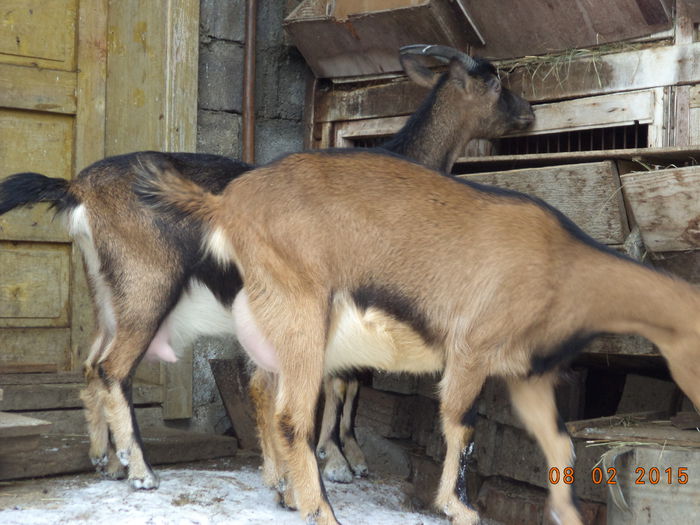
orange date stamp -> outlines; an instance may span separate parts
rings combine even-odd
[[[648,468],[639,466],[634,469],[635,484],[649,484],[653,485],[662,484],[672,485],[673,484],[679,484],[683,485],[688,483],[689,476],[687,467],[670,467],[663,469],[656,467],[652,467]],[[614,467],[609,467],[606,469],[599,467],[594,467],[591,471],[591,481],[595,484],[617,485],[618,468]],[[574,469],[570,466],[563,469],[556,467],[549,468],[549,482],[554,485],[559,483],[570,484],[574,483],[576,476]]]

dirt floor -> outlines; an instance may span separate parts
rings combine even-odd
[[[237,457],[158,468],[161,479],[160,489],[153,491],[133,491],[124,482],[104,480],[91,473],[22,481],[0,483],[0,522],[4,525],[47,525],[93,523],[109,523],[155,525],[274,524],[303,524],[298,514],[282,509],[275,504],[273,492],[263,486],[259,469],[260,457],[239,453]],[[348,485],[326,483],[327,490],[339,521],[346,524],[373,525],[445,525],[448,521],[434,514],[412,509],[402,489],[402,481],[388,477],[371,476]]]

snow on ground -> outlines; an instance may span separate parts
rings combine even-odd
[[[4,525],[43,525],[105,523],[136,525],[173,525],[264,524],[297,525],[303,522],[297,513],[282,509],[276,505],[272,491],[263,486],[257,460],[235,465],[229,460],[158,469],[161,479],[160,489],[153,491],[133,491],[123,482],[99,479],[94,473],[0,484],[0,523]],[[326,483],[330,500],[341,523],[363,525],[445,525],[448,521],[435,515],[407,510],[400,480],[389,478],[370,478],[345,485]]]

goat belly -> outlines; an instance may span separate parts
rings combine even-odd
[[[444,366],[443,354],[426,343],[420,335],[409,325],[396,319],[389,313],[374,307],[364,309],[357,306],[348,294],[342,293],[334,297],[331,319],[331,325],[325,357],[325,372],[332,373],[355,368],[373,368],[388,371],[422,373],[442,370]]]
[[[239,342],[252,360],[262,369],[272,372],[278,372],[279,368],[278,358],[275,349],[267,340],[260,330],[250,309],[247,294],[243,289],[236,297],[233,304],[233,313],[236,331]]]

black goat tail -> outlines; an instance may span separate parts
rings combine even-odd
[[[29,172],[11,175],[0,183],[0,215],[5,213],[15,208],[41,202],[48,202],[59,211],[75,206],[77,202],[76,198],[69,193],[70,181],[60,178],[52,178],[36,173]]]

